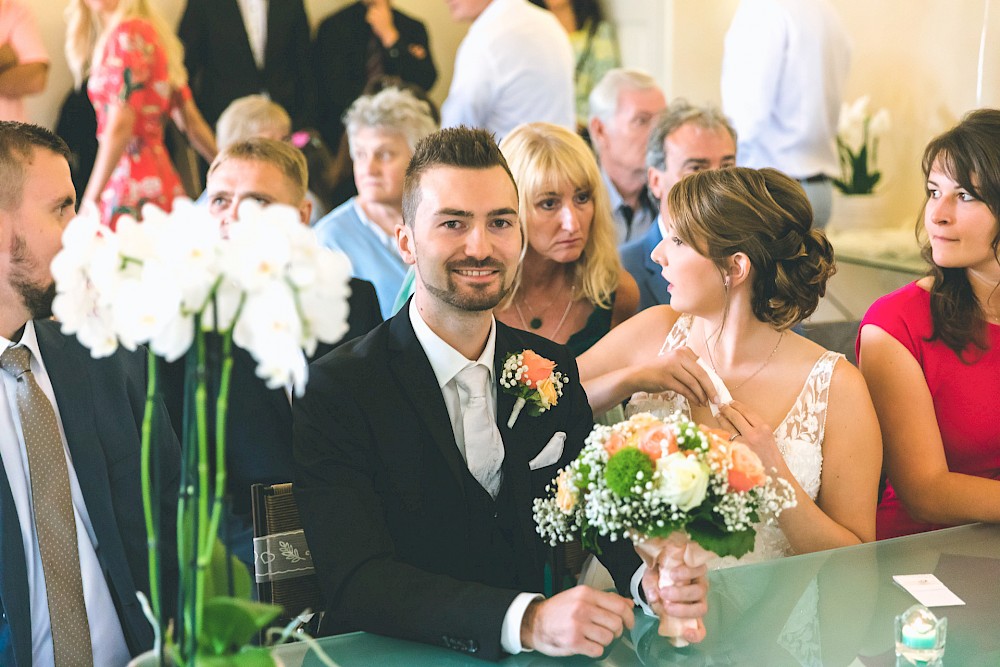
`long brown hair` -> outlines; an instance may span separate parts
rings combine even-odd
[[[1000,219],[1000,109],[981,109],[968,113],[959,124],[931,141],[924,152],[922,167],[926,179],[935,163],[953,180],[988,207],[995,219]],[[927,239],[922,248],[922,256],[930,265],[929,275],[934,277],[930,292],[930,306],[933,328],[928,341],[941,340],[964,361],[974,361],[978,354],[967,360],[964,354],[972,344],[981,352],[988,349],[985,315],[972,289],[964,267],[942,268],[934,263],[930,243]],[[991,240],[991,248],[996,258],[1000,245],[1000,229]],[[916,227],[919,235],[924,225],[923,215]]]

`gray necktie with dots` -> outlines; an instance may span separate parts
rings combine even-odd
[[[31,351],[22,345],[7,347],[0,357],[0,367],[17,379],[16,400],[28,461],[34,519],[45,582],[52,637],[54,661],[57,667],[91,665],[93,660],[90,633],[83,592],[75,519],[66,459],[53,406],[36,381],[30,369]]]

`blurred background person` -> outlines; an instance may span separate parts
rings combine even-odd
[[[344,117],[358,195],[345,202],[316,224],[315,229],[320,242],[327,247],[343,251],[351,260],[355,276],[375,284],[384,319],[393,313],[392,307],[408,269],[398,252],[395,236],[396,226],[402,224],[402,196],[404,175],[417,143],[437,129],[429,105],[418,99],[410,92],[396,88],[388,88],[373,95],[359,97],[351,106]]]
[[[125,212],[139,219],[142,205],[150,202],[169,212],[174,198],[185,194],[163,142],[164,125],[168,114],[205,159],[210,161],[217,151],[214,137],[194,103],[188,86],[181,43],[146,0],[72,0],[67,9],[66,55],[77,86],[89,75],[88,93],[97,114],[99,145],[94,167],[80,204],[93,203],[98,206],[104,223],[114,227],[117,217]]]
[[[454,21],[472,23],[457,51],[451,85],[442,109],[442,127],[464,126],[486,129],[499,141],[517,125],[528,122],[545,121],[571,128],[575,127],[573,80],[573,52],[566,33],[551,13],[531,4],[528,0],[448,0],[448,7]]]
[[[236,142],[254,137],[266,138],[281,141],[287,140],[291,133],[291,119],[286,110],[266,96],[256,94],[239,98],[230,103],[219,117],[216,127],[216,140],[219,151]]]
[[[40,93],[45,89],[48,77],[49,59],[34,17],[30,11],[17,0],[0,0],[0,120],[27,121],[22,98]]]
[[[532,332],[568,346],[575,355],[581,354],[614,327],[635,313],[639,292],[632,277],[622,269],[618,256],[607,198],[593,154],[578,135],[563,127],[547,123],[530,123],[516,128],[499,144],[518,186],[519,213],[526,225],[527,245],[512,288],[496,310],[496,318],[510,326]]]
[[[816,228],[826,227],[832,208],[833,178],[840,173],[836,142],[839,114],[850,63],[850,44],[846,29],[828,0],[741,0],[725,38],[721,82],[723,109],[739,135],[739,165],[756,168],[774,167],[800,181],[813,205]]]
[[[189,71],[194,97],[209,123],[214,125],[225,108],[235,99],[252,94],[265,94],[289,113],[295,129],[315,124],[316,93],[309,64],[310,28],[303,0],[188,0],[177,33],[185,47],[185,64]]]
[[[670,302],[668,284],[662,275],[662,267],[650,256],[663,237],[663,217],[669,192],[682,177],[701,171],[735,166],[736,157],[736,134],[729,122],[716,108],[708,106],[694,106],[682,99],[675,99],[659,117],[650,134],[646,155],[649,191],[659,202],[660,211],[655,222],[643,236],[622,246],[620,252],[623,265],[636,280],[640,293],[639,310]]]
[[[1000,421],[996,404],[1000,393],[1000,259],[1000,110],[984,109],[969,113],[957,126],[932,140],[925,150],[922,164],[927,190],[922,222],[924,238],[923,255],[930,265],[929,275],[877,300],[863,318],[857,345],[860,368],[868,382],[882,428],[888,482],[878,510],[877,527],[879,540],[972,522],[1000,522]]]
[[[382,76],[391,76],[429,91],[437,79],[437,71],[432,57],[426,28],[422,22],[392,7],[390,0],[358,0],[324,19],[318,28],[311,54],[312,67],[318,91],[317,127],[327,146],[334,147],[339,145],[344,129],[341,117],[350,104],[364,92],[367,86]]]
[[[246,350],[234,345],[231,385],[240,389],[230,394],[227,428],[227,506],[219,536],[233,553],[253,571],[251,487],[254,483],[273,484],[287,482],[293,479],[291,448],[291,401],[285,388],[271,389],[256,375],[256,363]],[[239,225],[239,206],[248,199],[264,206],[278,204],[295,208],[303,225],[309,221],[311,204],[306,197],[307,169],[305,157],[289,143],[261,137],[236,141],[223,148],[209,169],[207,185],[208,211],[223,225]],[[352,278],[348,303],[348,332],[334,344],[319,343],[310,360],[319,358],[338,345],[368,332],[382,321],[374,288],[370,283]],[[184,385],[186,356],[173,362],[161,364],[161,382],[172,425],[179,436],[184,432]],[[206,341],[206,354],[219,358],[221,351],[221,339],[213,333]],[[208,378],[210,397],[217,393],[216,378]],[[213,432],[215,424],[208,424],[209,432]]]
[[[667,106],[666,99],[661,89],[651,76],[639,70],[617,68],[609,71],[591,91],[589,99],[589,130],[591,143],[598,156],[601,172],[609,197],[616,230],[616,243],[621,244],[641,237],[654,222],[658,213],[658,205],[648,188],[645,155],[650,132],[657,117]]]
[[[600,0],[531,0],[534,4],[548,9],[554,14],[568,34],[575,58],[574,79],[577,131],[588,136],[587,124],[589,115],[589,94],[596,83],[611,69],[622,66],[616,34],[612,23],[606,19]]]

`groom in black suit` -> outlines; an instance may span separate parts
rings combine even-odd
[[[593,421],[572,355],[562,346],[495,321],[491,311],[509,290],[526,241],[517,210],[517,195],[511,172],[488,132],[458,128],[438,132],[419,143],[406,173],[403,198],[404,226],[397,229],[397,244],[404,260],[416,266],[416,295],[402,311],[368,335],[344,345],[312,365],[307,393],[293,407],[297,500],[334,631],[362,630],[435,644],[495,660],[507,653],[533,650],[552,655],[585,654],[596,658],[633,620],[633,601],[615,594],[578,586],[546,600],[532,591],[541,591],[545,548],[533,529],[532,502],[554,475],[578,453]],[[515,399],[500,389],[499,378],[506,355],[530,349],[555,362],[567,381],[557,404],[537,418],[523,412],[510,429],[507,424]],[[679,568],[674,579],[693,582],[680,586],[666,610],[675,615],[697,617],[705,614],[703,572]],[[605,560],[621,591],[628,591],[640,558],[622,542],[607,546]],[[469,389],[468,370],[481,374],[483,392]]]
[[[61,335],[58,324],[48,319],[55,290],[48,265],[61,246],[62,229],[74,215],[75,194],[68,163],[69,150],[61,139],[41,127],[13,122],[0,122],[0,307],[0,449],[4,473],[0,489],[0,663],[6,667],[55,664],[124,664],[131,657],[152,647],[153,635],[136,598],[137,589],[149,594],[146,538],[140,489],[140,436],[145,404],[146,355],[120,349],[108,358],[96,360],[74,339]],[[162,597],[167,604],[175,592],[176,560],[168,551],[177,527],[172,519],[178,482],[179,454],[165,411],[158,405],[159,469],[164,490],[160,505],[164,509],[160,535],[164,537]],[[52,534],[67,536],[67,558],[53,560]],[[46,412],[56,418],[49,429],[36,428]],[[26,351],[30,366],[18,368],[13,361]],[[52,515],[68,519],[57,532],[52,530]],[[77,583],[67,589],[65,582],[72,570]],[[53,590],[76,593],[54,597]],[[33,468],[29,461],[46,462]],[[66,504],[52,501],[62,495]],[[66,466],[54,462],[65,457]]]

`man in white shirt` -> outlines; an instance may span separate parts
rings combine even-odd
[[[832,203],[832,178],[840,172],[835,141],[841,104],[850,61],[850,43],[841,20],[827,0],[741,0],[725,39],[721,87],[724,112],[731,120],[739,136],[739,165],[756,168],[775,167],[801,182],[814,209],[815,226],[822,227],[828,222]]]
[[[575,129],[574,60],[568,36],[552,14],[524,0],[446,0],[453,19],[472,23],[456,54],[454,72],[448,96],[442,108],[442,127],[468,126],[489,130],[499,140],[521,123],[545,121]]]
[[[500,151],[485,131],[454,127],[434,134],[419,143],[407,171],[403,198],[404,224],[395,234],[402,257],[416,268],[416,291],[406,308],[369,334],[346,344],[311,365],[308,391],[293,407],[293,443],[296,460],[295,492],[306,533],[334,632],[361,630],[435,644],[492,660],[528,649],[552,655],[584,654],[595,658],[634,621],[632,599],[579,585],[545,600],[541,595],[546,548],[534,530],[531,506],[558,470],[577,455],[592,427],[592,417],[572,355],[564,346],[496,322],[491,311],[509,290],[525,244],[514,181]],[[528,349],[554,361],[567,380],[557,404],[537,418],[524,414],[508,427],[515,396],[499,390],[499,375],[507,355]],[[644,592],[673,615],[698,618],[706,612],[704,569],[679,568],[670,575],[683,586],[661,593],[654,571],[641,580]],[[614,575],[619,591],[637,596],[639,559],[629,543],[607,543],[602,559]]]
[[[597,154],[612,208],[619,245],[638,239],[652,226],[658,214],[658,202],[648,189],[645,154],[650,132],[657,117],[667,106],[664,94],[654,79],[644,72],[632,69],[616,68],[607,72],[592,90],[589,97],[590,116],[589,129],[592,144]]]
[[[0,492],[0,663],[5,666],[92,665],[123,665],[133,656],[152,647],[153,633],[140,608],[135,591],[149,592],[146,539],[140,487],[140,436],[145,402],[146,362],[144,353],[121,350],[107,359],[94,360],[76,340],[63,336],[49,318],[55,286],[48,265],[61,246],[62,229],[74,215],[75,196],[65,142],[38,126],[3,121],[0,125],[0,254],[0,446],[5,479]],[[157,463],[163,482],[161,535],[173,535],[179,464],[179,450],[160,403],[157,438],[161,445]],[[176,558],[164,539],[162,599],[171,600],[176,589]]]

